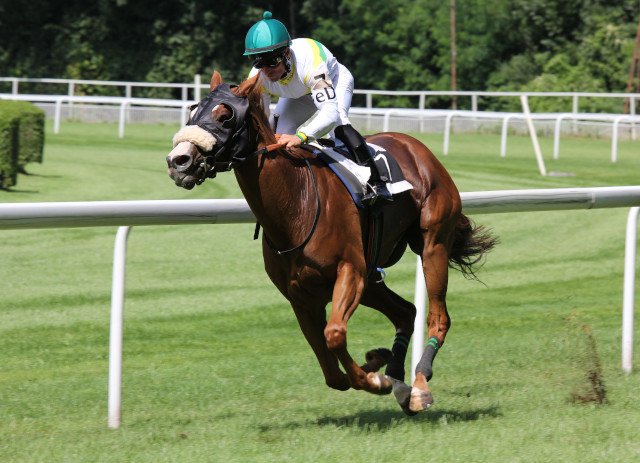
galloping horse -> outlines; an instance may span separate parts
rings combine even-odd
[[[217,173],[233,169],[242,192],[263,230],[262,248],[267,275],[292,306],[302,332],[316,355],[328,386],[339,390],[360,389],[376,394],[394,393],[404,412],[411,415],[428,408],[434,401],[427,381],[431,380],[433,359],[445,340],[451,323],[446,304],[449,266],[457,268],[467,275],[473,275],[473,266],[497,241],[481,227],[475,227],[462,212],[459,192],[443,166],[421,141],[401,133],[381,133],[366,138],[394,156],[412,189],[395,195],[394,200],[377,207],[383,214],[383,231],[376,262],[366,262],[368,212],[358,208],[333,172],[309,151],[302,149],[286,150],[279,145],[266,117],[257,78],[249,79],[235,88],[223,83],[217,71],[211,78],[211,93],[192,111],[190,122],[174,136],[174,148],[167,158],[169,174],[178,186],[190,189]],[[415,307],[388,288],[370,268],[391,266],[399,260],[407,246],[421,257],[428,296],[428,342],[417,368],[412,388],[404,383],[404,366],[407,347],[414,328]],[[368,352],[364,366],[356,363],[347,350],[347,323],[360,303],[377,310],[393,322],[396,332],[392,349],[376,349]],[[332,303],[328,320],[325,313],[328,302]],[[387,363],[385,374],[377,373]]]

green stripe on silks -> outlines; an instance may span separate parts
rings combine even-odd
[[[320,42],[317,41],[312,39],[316,46],[317,46],[320,56],[325,63],[327,61],[327,57],[325,52],[324,51],[323,47]]]
[[[393,357],[388,363],[385,373],[386,375],[398,380],[404,381],[404,374],[405,376],[404,366],[406,355],[410,339],[402,333],[397,333],[394,339],[392,350]]]
[[[433,374],[432,367],[433,361],[440,347],[439,341],[434,337],[430,337],[423,352],[421,359],[417,365],[415,370],[416,374],[421,372],[426,378],[428,382]]]

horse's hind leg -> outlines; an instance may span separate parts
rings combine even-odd
[[[428,341],[415,372],[416,376],[412,387],[410,409],[414,412],[418,412],[429,408],[433,403],[433,398],[427,382],[432,378],[432,363],[437,352],[444,342],[451,323],[446,304],[446,297],[448,282],[448,265],[455,221],[433,223],[423,228],[427,230],[423,232],[424,246],[421,254],[422,260],[422,265],[426,283],[428,299],[428,314],[427,318],[428,336]]]
[[[334,287],[331,313],[325,331],[325,339],[328,347],[338,358],[348,375],[351,386],[355,389],[362,389],[375,394],[386,394],[391,392],[392,386],[390,380],[384,376],[374,372],[365,372],[353,359],[347,349],[347,322],[353,314],[359,303],[364,289],[364,277],[356,269],[352,263],[342,262],[338,267],[338,274]]]
[[[391,350],[392,354],[387,364],[385,374],[397,380],[404,381],[405,372],[404,367],[408,344],[413,333],[416,311],[415,306],[398,295],[386,286],[384,282],[369,281],[368,285],[361,300],[361,304],[365,305],[378,311],[385,315],[392,323],[396,330],[393,346]]]
[[[390,356],[385,373],[392,381],[394,396],[405,413],[409,415],[416,414],[409,408],[412,389],[404,383],[405,371],[404,366],[409,342],[413,333],[416,313],[415,306],[398,295],[386,286],[384,282],[370,281],[360,303],[381,312],[391,321],[395,328],[396,332]]]

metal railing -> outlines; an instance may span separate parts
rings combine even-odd
[[[108,400],[108,425],[112,428],[120,427],[122,368],[122,353],[124,310],[126,250],[128,236],[132,226],[147,225],[176,224],[246,223],[256,221],[244,199],[225,200],[180,200],[47,203],[28,203],[0,204],[0,229],[56,228],[69,227],[119,226],[115,242],[112,284]],[[625,252],[622,328],[622,370],[631,373],[632,363],[637,221],[640,208],[640,186],[490,191],[461,193],[464,214],[505,213],[627,207],[631,209],[628,217]],[[412,351],[412,372],[421,357],[424,340],[426,293],[420,256],[417,260],[414,300],[417,311]]]

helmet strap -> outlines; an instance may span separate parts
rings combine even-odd
[[[289,75],[292,70],[292,57],[291,52],[289,49],[286,53],[285,51],[283,63],[285,67],[285,71],[282,75],[279,80],[283,80],[284,79]]]

